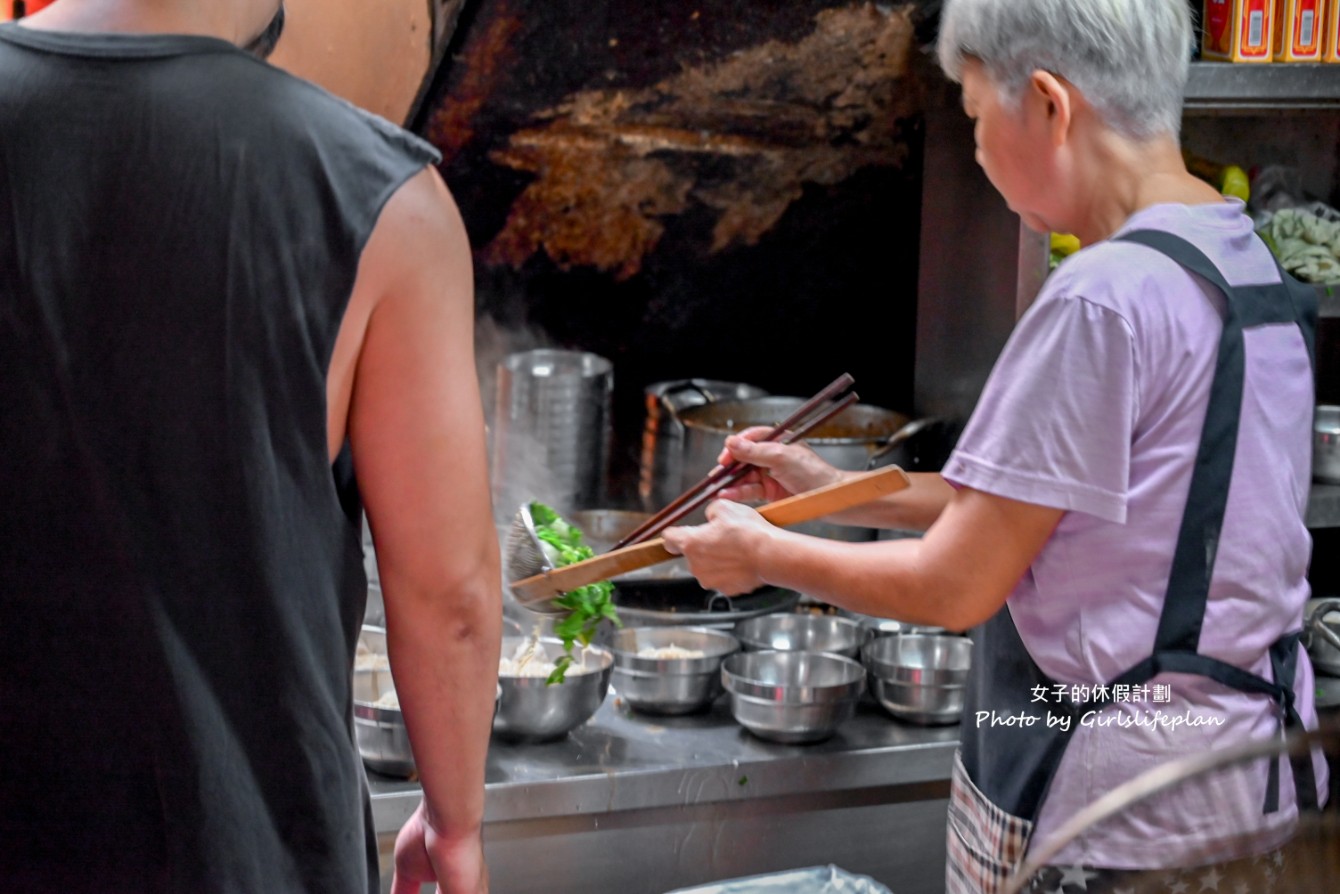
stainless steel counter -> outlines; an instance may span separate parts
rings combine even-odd
[[[946,797],[958,726],[922,728],[893,721],[867,695],[854,717],[829,741],[805,746],[774,745],[755,738],[735,723],[723,697],[705,714],[688,717],[654,717],[630,711],[613,688],[594,718],[564,739],[544,744],[491,743],[488,760],[485,842],[494,888],[500,894],[543,890],[548,894],[568,891],[661,894],[676,887],[829,862],[879,879],[899,894],[942,890]],[[419,802],[418,784],[371,775],[374,817],[386,868],[394,835]]]

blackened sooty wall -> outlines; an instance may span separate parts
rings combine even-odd
[[[863,401],[911,413],[922,158],[922,124],[916,6],[830,0],[468,0],[414,127],[444,153],[441,170],[461,208],[475,250],[479,320],[493,331],[525,334],[492,342],[506,347],[553,346],[591,350],[614,361],[614,478],[623,479],[636,461],[645,385],[659,380],[695,376],[750,382],[777,394],[809,396],[844,370],[854,374]]]

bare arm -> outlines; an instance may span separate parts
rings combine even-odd
[[[361,318],[367,319],[351,380],[347,426],[358,478],[375,541],[386,612],[388,650],[425,797],[415,851],[427,851],[444,892],[486,891],[479,839],[484,803],[484,767],[491,725],[501,633],[501,586],[497,540],[491,513],[484,426],[473,353],[473,286],[468,239],[452,199],[434,170],[426,170],[403,186],[387,204],[364,253],[345,328],[354,334]],[[351,350],[342,330],[336,366]],[[332,390],[341,382],[332,369]]]
[[[1063,511],[1007,499],[971,489],[957,491],[939,518],[922,539],[867,543],[846,543],[796,534],[772,527],[751,510],[737,503],[716,503],[708,510],[709,524],[695,528],[672,528],[663,533],[669,545],[688,557],[690,568],[703,584],[730,593],[747,591],[765,583],[786,587],[859,612],[963,631],[984,621],[997,612],[1052,533]]]
[[[830,519],[842,524],[876,528],[924,531],[931,527],[951,502],[955,491],[938,472],[910,472],[911,487],[834,516]]]

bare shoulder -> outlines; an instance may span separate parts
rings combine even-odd
[[[443,269],[469,263],[469,246],[464,224],[452,195],[435,169],[427,167],[402,185],[386,204],[368,241],[360,266],[360,280],[364,280],[364,272],[369,274],[367,285],[375,300],[402,293],[397,287],[410,279],[439,276]]]
[[[364,411],[393,393],[394,388],[434,382],[430,370],[441,368],[443,358],[434,355],[438,350],[467,347],[472,334],[473,300],[472,260],[466,230],[454,200],[439,174],[429,166],[404,183],[386,203],[360,257],[356,280],[338,335],[327,378],[328,446],[333,458],[349,433],[355,393],[362,391]]]

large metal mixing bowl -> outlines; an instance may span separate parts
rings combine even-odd
[[[354,670],[353,681],[355,737],[360,755],[368,769],[387,775],[408,778],[412,778],[417,771],[403,714],[399,708],[378,706],[375,701],[394,689],[389,669]],[[495,718],[500,703],[501,685],[495,688]]]
[[[871,693],[893,717],[924,725],[958,723],[962,714],[967,675],[971,665],[972,643],[968,638],[950,635],[892,635],[878,638],[866,644],[861,653],[862,662],[868,671]]]
[[[802,613],[763,615],[738,622],[733,630],[746,651],[800,651],[827,652],[854,659],[870,635],[868,630],[856,621],[835,616]]]
[[[398,708],[381,707],[375,704],[379,698],[394,689],[390,672],[386,669],[363,669],[353,671],[354,722],[357,747],[366,766],[376,772],[399,777],[411,777],[416,770],[403,714]]]
[[[737,653],[726,658],[722,667],[723,684],[730,698],[732,714],[738,722],[756,736],[771,741],[794,744],[822,741],[832,736],[840,725],[852,717],[864,686],[865,672],[857,662],[830,653],[765,651]]]
[[[514,741],[539,742],[560,738],[592,717],[605,698],[609,686],[614,656],[607,650],[593,645],[584,652],[585,671],[576,661],[569,669],[563,683],[548,685],[545,676],[499,676],[501,699],[493,724],[493,732],[500,738]],[[542,638],[538,640],[536,660],[555,660],[563,654],[562,644],[558,639]],[[503,636],[502,655],[512,656],[527,641],[524,636]]]
[[[614,656],[613,683],[617,693],[633,708],[644,712],[660,714],[685,714],[707,709],[723,691],[720,670],[723,659],[739,650],[739,641],[729,633],[701,627],[641,627],[621,629],[614,634],[611,649]],[[703,653],[701,657],[651,657],[638,654],[645,650],[669,647]]]

